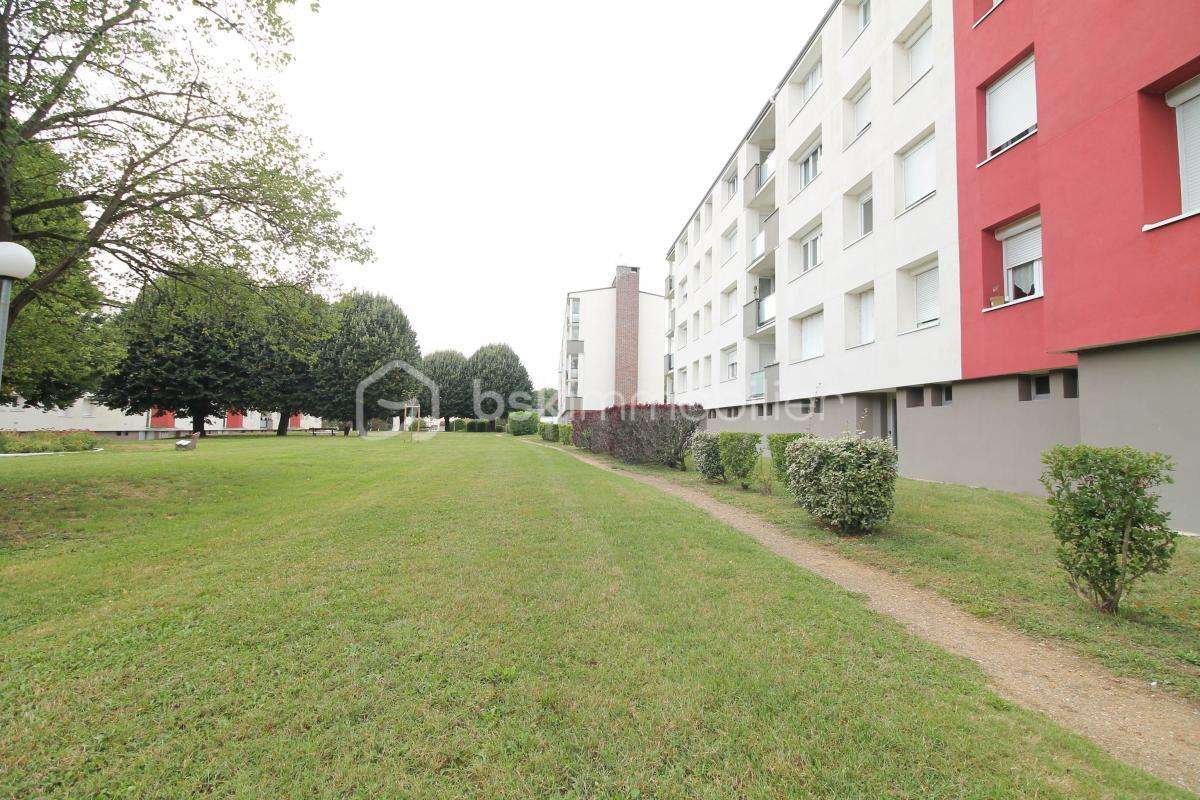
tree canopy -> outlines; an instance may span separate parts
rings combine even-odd
[[[273,411],[279,414],[278,435],[287,435],[287,419],[296,413],[316,413],[317,403],[315,366],[330,323],[330,306],[323,298],[301,288],[284,286],[269,288],[261,292],[262,318],[259,334],[253,344],[253,358],[246,368],[252,371],[255,379],[250,398],[250,407],[260,411]]]
[[[394,360],[402,360],[417,368],[421,367],[421,355],[416,336],[406,315],[394,301],[382,295],[367,293],[350,293],[332,305],[329,330],[318,352],[314,368],[315,388],[314,412],[329,421],[350,421],[356,419],[356,394],[359,383],[373,374],[376,370]],[[364,395],[364,413],[366,418],[389,417],[396,414],[398,405],[417,395],[419,385],[414,377],[397,368],[368,388]],[[386,407],[380,400],[393,405]]]
[[[472,383],[473,399],[477,396],[480,401],[478,411],[486,416],[498,412],[505,416],[508,411],[531,407],[533,403],[531,382],[528,372],[515,352],[508,344],[496,343],[482,346],[468,359],[468,374]],[[498,397],[498,410],[495,402]]]
[[[292,37],[282,11],[295,0],[79,0],[75,2],[11,0],[0,7],[0,238],[32,245],[49,241],[60,245],[54,253],[41,253],[36,273],[18,285],[10,313],[16,329],[34,301],[63,290],[83,262],[101,263],[121,285],[136,288],[159,275],[199,282],[207,274],[195,264],[230,274],[244,269],[250,281],[310,283],[319,279],[330,261],[362,261],[370,257],[363,231],[340,219],[338,178],[318,170],[306,144],[289,129],[280,105],[258,76],[287,62]],[[28,150],[48,147],[62,159],[51,192],[21,196],[20,164]]]
[[[438,415],[442,418],[473,416],[471,385],[467,369],[467,358],[460,352],[453,350],[441,350],[429,354],[424,357],[421,368],[423,373],[437,385],[439,392]],[[432,413],[432,402],[431,393],[427,387],[422,386],[418,395],[423,413]]]

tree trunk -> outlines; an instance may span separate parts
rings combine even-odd
[[[280,411],[280,416],[276,431],[276,436],[288,436],[288,428],[290,415],[285,411]]]
[[[206,417],[202,414],[194,414],[192,417],[192,431],[194,434],[198,434],[202,437],[206,437],[207,433],[205,427]]]

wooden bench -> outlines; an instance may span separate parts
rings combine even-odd
[[[313,427],[308,429],[311,435],[314,436],[325,435],[336,436],[339,431],[337,428],[321,427]]]

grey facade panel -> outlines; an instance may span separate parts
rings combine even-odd
[[[1165,507],[1172,513],[1172,526],[1182,530],[1200,533],[1200,335],[1079,353],[1080,430],[1083,442],[1099,446],[1131,446],[1144,450],[1167,453],[1176,460],[1175,483],[1162,489]]]

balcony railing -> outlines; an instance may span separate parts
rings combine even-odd
[[[765,390],[766,386],[765,377],[765,369],[750,373],[750,385],[748,399],[760,399],[765,397]]]
[[[674,367],[674,359],[673,354],[667,353],[664,357],[664,371],[669,373],[673,371]]]
[[[672,296],[675,286],[673,276],[668,275],[665,280],[665,294],[668,298]]]
[[[775,152],[771,151],[761,162],[757,171],[756,178],[756,190],[762,188],[770,179],[775,173]]]
[[[776,297],[774,293],[765,297],[759,299],[757,311],[757,324],[760,327],[775,319],[776,313]]]
[[[764,400],[771,402],[779,400],[779,367],[777,362],[765,366],[759,370],[750,374],[750,383],[748,395],[749,400]]]
[[[772,252],[778,247],[779,237],[779,226],[778,211],[775,211],[762,221],[759,232],[751,239],[750,265],[754,266],[762,257]]]

